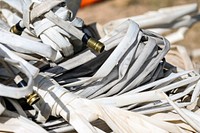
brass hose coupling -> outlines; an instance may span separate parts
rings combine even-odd
[[[105,47],[105,45],[99,41],[91,37],[86,34],[85,34],[82,39],[82,40],[86,45],[87,43],[87,47],[88,47],[99,53],[103,52]]]
[[[25,97],[27,103],[32,106],[34,104],[38,101],[40,100],[40,98],[37,93],[33,91],[32,93],[26,96]],[[20,77],[22,76],[17,75],[14,79],[14,80],[18,87],[24,87],[28,84]]]
[[[32,92],[32,93],[26,96],[25,95],[26,101],[29,105],[33,105],[34,104],[40,100],[40,98],[36,92]]]
[[[14,25],[10,28],[10,32],[15,33],[13,34],[21,35],[25,28],[26,27],[21,27],[20,25],[20,21],[15,25]]]

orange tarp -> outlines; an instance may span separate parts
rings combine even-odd
[[[81,8],[82,7],[95,3],[96,2],[102,1],[100,0],[82,0],[81,4]]]

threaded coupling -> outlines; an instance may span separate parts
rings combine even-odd
[[[105,47],[104,44],[99,41],[98,41],[93,38],[89,38],[89,40],[87,42],[87,46],[92,49],[99,53],[103,52]]]
[[[28,104],[31,105],[35,104],[38,100],[39,101],[40,98],[36,92],[34,92],[25,97],[27,101]]]
[[[21,35],[22,33],[23,32],[19,30],[15,27],[17,26],[15,25],[10,28],[10,32],[15,33],[13,34]]]

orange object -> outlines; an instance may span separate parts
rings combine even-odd
[[[81,5],[81,7],[87,6],[100,1],[102,0],[82,0]]]

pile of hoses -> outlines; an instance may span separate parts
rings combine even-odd
[[[164,58],[170,49],[170,44],[168,40],[156,33],[142,29],[131,19],[124,20],[120,25],[112,27],[104,26],[105,35],[99,41],[95,41],[94,45],[102,43],[106,46],[102,53],[97,53],[86,47],[84,39],[85,33],[88,37],[95,36],[90,29],[87,29],[82,20],[75,17],[80,1],[71,2],[63,0],[54,0],[36,1],[26,0],[21,3],[15,1],[13,2],[5,0],[10,6],[14,7],[17,12],[23,16],[21,17],[6,9],[2,9],[2,14],[8,22],[0,21],[0,56],[1,68],[0,79],[1,83],[0,94],[1,98],[0,109],[0,130],[5,131],[28,132],[34,129],[35,132],[66,132],[74,129],[79,132],[105,132],[104,130],[90,123],[100,119],[106,123],[112,131],[117,132],[180,132],[187,131],[191,132],[200,131],[199,118],[199,97],[200,89],[199,74],[194,71],[186,71],[178,72],[175,66],[170,65]],[[190,4],[182,13],[179,9],[177,14],[169,23],[183,16],[196,10],[196,6]],[[177,21],[176,27],[183,26],[186,21]],[[8,30],[12,26],[13,21],[18,24],[12,28],[10,33]],[[156,25],[162,27],[169,26],[161,22]],[[26,122],[26,128],[17,129],[17,127],[21,127]],[[40,126],[28,119],[41,123]],[[20,35],[16,35],[11,32],[17,33],[16,31],[20,31]],[[16,125],[10,126],[14,121]],[[164,11],[160,14],[168,12],[168,10]]]

